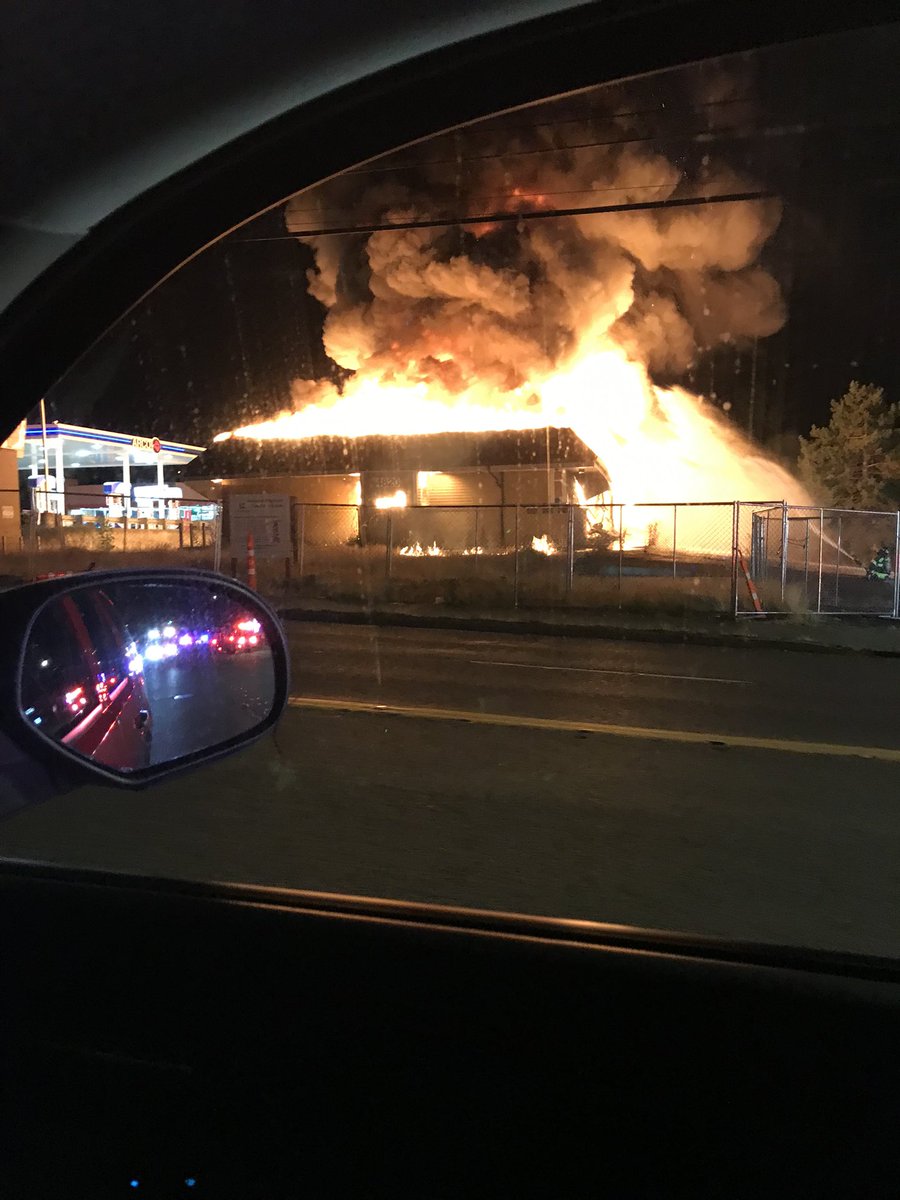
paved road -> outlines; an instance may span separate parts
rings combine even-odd
[[[259,651],[238,655],[223,655],[201,651],[193,655],[183,653],[176,660],[145,664],[145,684],[153,720],[152,760],[154,764],[166,762],[246,732],[270,713],[274,694],[274,672],[267,652]]]
[[[900,661],[861,655],[825,655],[773,649],[708,648],[685,645],[315,624],[289,623],[295,692],[310,696],[351,698],[389,704],[412,705],[750,736],[900,748]]]
[[[900,955],[900,763],[740,746],[585,733],[578,723],[633,723],[662,729],[836,740],[843,744],[897,747],[893,726],[897,665],[889,660],[690,648],[308,625],[291,628],[297,696],[334,697],[334,709],[291,708],[275,738],[213,768],[139,795],[91,787],[13,816],[0,825],[0,853],[141,872],[246,881],[660,926],[730,936]],[[340,710],[346,698],[407,708],[449,706],[490,720],[493,713],[521,714],[523,726]],[[532,715],[572,717],[571,729],[530,728]]]

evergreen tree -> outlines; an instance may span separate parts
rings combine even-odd
[[[838,507],[865,509],[894,508],[897,499],[896,485],[900,478],[900,405],[885,403],[882,387],[853,381],[843,396],[831,402],[831,416],[828,424],[822,427],[812,426],[809,438],[800,438],[799,468],[801,476],[814,492]]]

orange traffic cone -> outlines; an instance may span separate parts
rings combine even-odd
[[[254,542],[252,531],[248,531],[247,538],[247,578],[248,586],[256,591],[257,588],[257,578]]]
[[[738,551],[739,562],[745,578],[746,584],[754,609],[757,613],[761,613],[763,610],[758,593],[752,578],[747,568],[742,552]]]

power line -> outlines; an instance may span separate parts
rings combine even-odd
[[[465,164],[545,155],[559,155],[578,150],[620,146],[646,143],[667,144],[692,140],[699,135],[695,132],[662,138],[652,135],[626,137],[558,145],[548,145],[525,149],[507,150],[480,155],[455,156],[446,158],[385,165],[350,169],[342,173],[342,177],[360,176],[393,172],[414,171],[427,167]]]
[[[763,190],[694,197],[684,197],[650,201],[639,201],[613,205],[518,212],[498,212],[472,216],[415,221],[379,223],[315,229],[295,230],[288,234],[234,239],[239,242],[265,242],[286,240],[291,241],[306,237],[336,236],[389,231],[453,227],[461,225],[494,224],[565,217],[622,213],[693,207],[725,203],[742,203],[773,198],[775,193]]]
[[[436,166],[457,166],[467,164],[546,155],[560,155],[579,150],[646,144],[662,146],[734,137],[742,140],[763,139],[775,136],[799,136],[822,132],[848,134],[875,130],[886,132],[897,128],[897,119],[886,120],[883,114],[872,114],[864,110],[855,124],[847,121],[832,124],[827,121],[828,116],[794,117],[790,124],[759,126],[748,129],[735,125],[696,129],[678,133],[637,135],[556,145],[548,145],[480,154],[456,155],[444,158],[418,160],[411,158],[406,162],[392,163],[383,161],[344,170],[336,179],[419,170]],[[448,134],[437,134],[425,141],[445,140]],[[477,127],[469,126],[458,132],[478,133]],[[391,158],[402,152],[392,151],[383,158]]]
[[[504,191],[474,192],[466,194],[470,200],[480,197],[484,199],[509,199],[515,201],[531,199],[540,199],[548,196],[601,195],[619,192],[631,192],[639,190],[661,190],[667,188],[672,189],[674,185],[672,180],[663,180],[654,183],[640,184],[630,184],[607,187],[589,187],[554,190],[542,190],[538,188],[524,192],[518,192],[513,189]],[[307,208],[292,207],[292,214],[318,214],[319,206],[314,205]],[[333,204],[328,210],[334,215],[350,210]]]
[[[636,118],[665,115],[667,119],[688,114],[703,116],[703,110],[753,103],[753,97],[745,96],[681,106],[660,106],[603,113],[593,110],[574,117],[562,116],[541,121],[516,123],[510,120],[509,114],[478,119],[458,129],[439,132],[426,140],[437,142],[453,139],[462,134],[473,134],[477,136],[487,130],[493,135],[500,129],[505,136],[541,130],[556,130],[565,125],[574,126],[594,125],[604,123],[613,125]],[[363,166],[348,170],[345,174],[367,174],[371,168]],[[620,144],[617,140],[583,143],[588,146]],[[582,144],[570,146],[548,147],[541,151],[580,148]],[[544,107],[557,102],[557,97],[537,103]],[[456,163],[457,157],[433,161],[439,163]],[[409,152],[410,147],[389,153],[399,155]],[[402,164],[388,169],[404,169]],[[526,154],[532,151],[519,151]]]

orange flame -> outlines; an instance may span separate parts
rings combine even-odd
[[[621,515],[623,548],[646,547],[654,536],[665,545],[662,512],[634,506],[649,503],[783,499],[800,504],[810,503],[805,490],[788,472],[766,458],[699,398],[680,388],[663,389],[652,384],[643,365],[630,360],[619,347],[585,345],[564,368],[503,393],[480,383],[459,394],[449,393],[438,384],[395,376],[389,379],[361,372],[349,380],[342,395],[330,385],[321,385],[318,399],[294,412],[218,435],[216,439],[294,440],[324,436],[350,437],[528,430],[547,427],[571,428],[596,455],[611,483],[610,492],[597,497],[578,496],[588,523],[617,531],[619,505],[625,506]],[[408,497],[400,492],[374,501],[378,508],[405,507]],[[679,544],[687,548],[689,519],[684,513]]]

